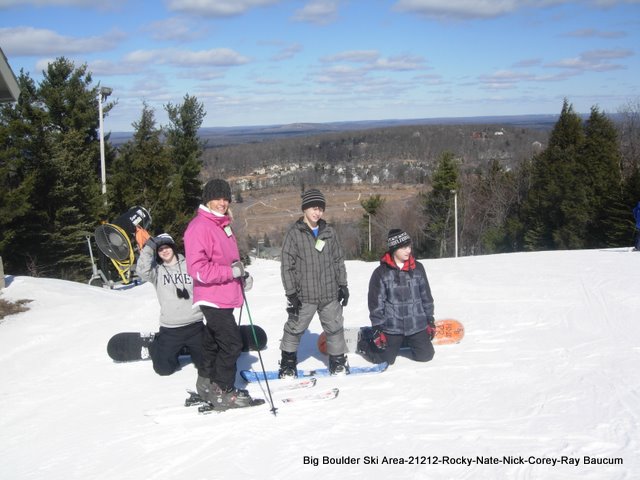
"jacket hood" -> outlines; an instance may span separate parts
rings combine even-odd
[[[396,270],[400,270],[393,258],[393,256],[390,252],[386,252],[383,256],[380,261],[381,264],[386,266],[389,268]],[[405,262],[401,270],[404,271],[413,271],[416,267],[415,259],[413,255],[410,255],[409,259]]]

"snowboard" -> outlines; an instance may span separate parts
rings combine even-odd
[[[122,332],[114,335],[108,342],[107,347],[107,352],[110,358],[117,362],[127,362],[150,359],[149,352],[149,347],[153,341],[155,334],[154,332]],[[267,334],[261,327],[254,325],[257,344],[254,337],[251,325],[242,325],[239,327],[243,343],[242,352],[262,350],[266,349],[267,341]],[[180,354],[189,355],[187,349]]]
[[[245,381],[252,382],[267,380],[280,380],[278,377],[278,370],[268,371],[264,372],[260,371],[246,370],[241,370],[240,374]],[[389,365],[385,362],[367,366],[350,366],[350,375],[340,375],[345,377],[349,377],[353,375],[372,374],[384,372]],[[309,377],[319,377],[332,376],[328,368],[317,368],[319,369],[306,370],[298,369],[298,378]],[[282,380],[286,383],[289,379]]]
[[[445,345],[458,343],[464,338],[464,326],[458,320],[452,319],[444,319],[436,321],[436,334],[432,341],[433,345]],[[371,331],[371,326],[362,327],[344,328],[344,334],[347,347],[349,352],[356,352],[359,339]],[[317,343],[318,350],[322,353],[327,354],[326,341],[326,334],[323,332],[320,336]],[[402,348],[408,348],[405,343]]]

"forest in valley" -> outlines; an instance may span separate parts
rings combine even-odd
[[[232,185],[237,212],[247,202],[279,192],[293,193],[291,209],[297,208],[295,199],[305,188],[316,187],[328,192],[359,192],[351,215],[336,221],[348,258],[377,259],[389,228],[403,227],[411,234],[417,257],[430,258],[532,250],[597,248],[631,246],[635,229],[631,210],[640,199],[640,101],[632,98],[616,112],[604,112],[594,105],[588,114],[577,114],[568,98],[558,108],[557,120],[548,130],[511,125],[405,125],[341,131],[241,143],[210,146],[199,133],[207,113],[198,99],[186,93],[180,103],[164,105],[169,122],[159,126],[153,109],[144,104],[129,139],[114,145],[106,135],[107,196],[101,194],[98,110],[98,85],[85,65],[78,66],[63,57],[51,62],[38,84],[25,74],[18,76],[21,93],[18,103],[0,105],[0,252],[6,272],[86,281],[92,271],[87,243],[99,223],[110,221],[137,204],[146,207],[153,217],[152,233],[167,232],[179,239],[198,205],[203,182],[212,177],[226,178]],[[278,235],[258,234],[237,228],[241,246],[246,254],[259,243],[277,247]],[[105,116],[117,104],[105,103]],[[391,193],[403,188],[402,201]]]

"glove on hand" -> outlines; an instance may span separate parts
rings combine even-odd
[[[432,341],[436,334],[437,329],[435,323],[434,317],[428,317],[428,322],[427,329],[426,329],[429,340]]]
[[[243,282],[244,291],[250,291],[253,285],[253,277],[247,272],[246,271],[243,277],[242,276]]]
[[[289,314],[293,314],[297,315],[302,304],[297,295],[297,293],[292,293],[294,294],[287,295],[287,307],[286,309]]]
[[[344,286],[340,286],[338,292],[338,300],[344,308],[345,307],[346,307],[348,303],[349,295],[349,291],[347,286],[346,285]]]
[[[371,341],[372,345],[376,348],[381,351],[386,349],[387,345],[387,340],[386,336],[383,331],[381,326],[374,326]]]
[[[156,237],[151,237],[145,242],[144,246],[148,246],[154,250],[155,251],[157,247],[157,244]]]
[[[235,260],[231,265],[232,270],[233,278],[238,278],[243,276],[245,272],[244,270],[244,266],[240,260]]]

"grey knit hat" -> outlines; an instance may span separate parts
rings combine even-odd
[[[302,207],[301,207],[303,211],[308,208],[315,207],[319,207],[324,210],[326,207],[326,203],[324,195],[317,189],[311,189],[306,191],[302,195]]]
[[[230,202],[232,201],[231,190],[229,183],[222,179],[212,179],[207,182],[204,187],[203,191],[202,200],[202,204],[205,205],[212,200],[217,199],[225,199]]]
[[[411,244],[411,239],[409,235],[404,231],[400,229],[391,229],[388,233],[387,241],[387,245],[389,252],[393,252],[400,248]]]

